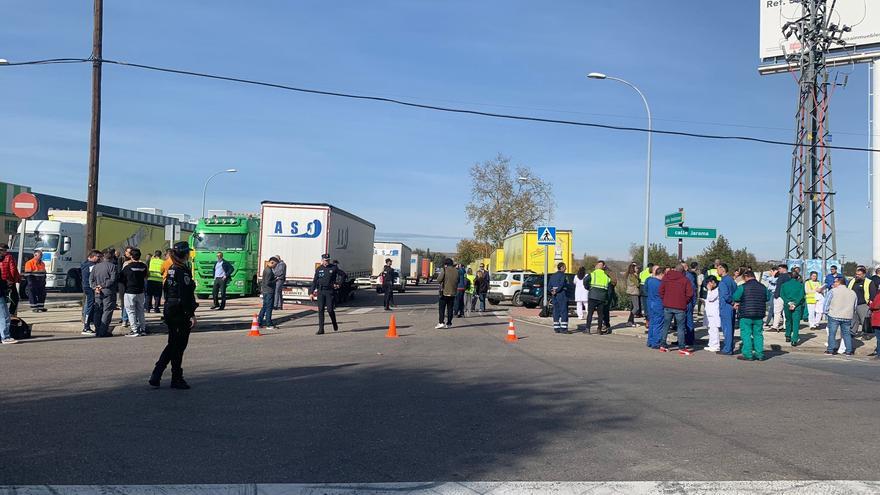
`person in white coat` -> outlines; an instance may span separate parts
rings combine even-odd
[[[576,312],[578,319],[584,320],[586,317],[586,309],[589,297],[589,292],[584,283],[584,279],[586,278],[586,271],[585,267],[581,267],[578,271],[573,281],[575,288]]]
[[[706,350],[712,352],[720,352],[720,329],[721,325],[720,304],[718,285],[718,280],[713,276],[709,276],[706,283],[707,293],[705,301],[705,317],[709,335],[709,344]]]

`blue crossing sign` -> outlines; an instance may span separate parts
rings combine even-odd
[[[551,246],[556,244],[556,227],[546,226],[537,227],[537,244],[540,246]]]

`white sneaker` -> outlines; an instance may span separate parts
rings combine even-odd
[[[12,338],[8,338],[10,339],[3,340],[0,344],[16,344],[20,342]]]
[[[443,328],[448,329],[452,327],[452,325],[451,324],[447,324],[443,326],[445,327]]]
[[[435,327],[435,329],[442,329],[446,327],[446,325],[442,323],[438,323]]]

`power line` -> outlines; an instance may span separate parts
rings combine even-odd
[[[429,110],[502,119],[594,128],[610,130],[637,132],[720,141],[741,141],[788,147],[810,147],[810,144],[796,143],[748,136],[711,134],[656,129],[650,130],[641,127],[625,126],[531,116],[499,113],[418,103],[395,98],[298,87],[275,83],[200,72],[106,59],[101,59],[102,63],[159,72],[225,81],[324,96],[379,102]],[[6,66],[27,65],[43,65],[59,63],[77,63],[94,62],[94,59],[50,59],[28,62],[10,63]],[[820,144],[815,146],[817,148],[864,152],[880,152],[880,149],[876,149],[860,147]]]

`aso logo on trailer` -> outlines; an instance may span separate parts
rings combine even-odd
[[[322,223],[318,218],[307,222],[293,221],[287,222],[279,220],[275,222],[273,233],[269,236],[274,237],[310,238],[316,238],[322,233]]]

